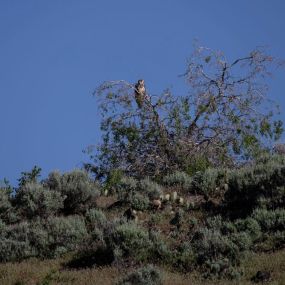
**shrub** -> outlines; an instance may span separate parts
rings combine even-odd
[[[275,208],[283,205],[285,201],[285,166],[279,159],[271,158],[273,159],[263,158],[265,164],[260,164],[259,160],[257,164],[245,167],[231,172],[229,178],[229,189],[225,195],[225,201],[228,206],[229,211],[240,217],[244,217],[251,213],[253,209],[263,204],[267,208]]]
[[[84,240],[87,236],[87,232],[86,227],[84,221],[81,217],[77,216],[71,216],[67,217],[61,217],[51,218],[47,220],[46,229],[48,233],[49,238],[50,248],[54,249],[54,254],[52,255],[57,255],[57,252],[65,252],[76,249]]]
[[[222,235],[220,231],[206,228],[202,228],[196,232],[194,239],[193,247],[197,256],[198,263],[204,264],[208,260],[217,260],[225,258],[228,258],[230,262],[235,265],[239,263],[240,259],[240,255],[239,248],[226,236]]]
[[[36,183],[41,174],[40,174],[42,169],[40,167],[36,166],[34,166],[32,170],[28,172],[21,172],[21,176],[18,180],[19,184],[20,187],[24,186],[27,183]]]
[[[157,269],[152,265],[147,265],[147,266],[140,268],[133,272],[129,274],[122,280],[117,283],[117,285],[162,285],[162,276],[159,270]]]
[[[114,250],[116,249],[120,254],[122,258],[127,257],[131,257],[139,261],[143,261],[147,260],[149,256],[149,252],[152,245],[147,232],[133,223],[127,223],[117,226],[115,230],[107,243]]]
[[[119,169],[112,169],[108,175],[106,179],[106,181],[104,187],[105,189],[113,191],[120,182],[123,177],[123,172]]]
[[[11,212],[13,212],[12,203],[11,205],[10,196],[10,191],[6,190],[8,189],[0,188],[0,219],[2,219],[9,222],[10,219],[9,218]]]
[[[284,231],[285,229],[285,209],[268,210],[264,209],[257,209],[252,213],[252,218],[256,220],[258,222],[264,232],[265,231],[269,232]]]
[[[16,261],[21,260],[28,257],[32,255],[31,247],[29,241],[29,225],[26,221],[18,224],[12,225],[6,227],[2,226],[4,228],[1,234],[0,245],[0,261],[3,262],[12,261]]]
[[[156,183],[152,181],[148,178],[138,181],[131,177],[123,177],[118,185],[118,198],[122,201],[128,202],[135,208],[139,210],[143,210],[147,208],[149,204],[149,199],[158,199],[162,193],[161,186]]]
[[[145,178],[145,179],[139,181],[138,187],[138,191],[143,192],[141,193],[146,193],[150,200],[151,199],[159,199],[160,195],[162,194],[162,190],[160,185],[155,182],[151,181],[149,178]]]
[[[31,183],[27,182],[20,188],[16,194],[15,199],[16,204],[19,211],[21,215],[25,217],[32,218],[37,217],[35,216],[45,217],[56,214],[59,210],[63,208],[63,204],[64,198],[60,194],[60,193],[52,190],[46,189],[41,184],[35,183]]]
[[[261,234],[261,228],[258,222],[254,219],[250,217],[247,218],[243,220],[240,219],[235,221],[235,226],[239,232],[246,232],[252,239],[254,241],[260,238]]]
[[[240,272],[236,268],[240,263],[242,255],[242,251],[248,249],[251,244],[251,239],[245,232],[239,233],[233,233],[228,235],[224,235],[218,230],[206,228],[200,228],[194,236],[192,247],[196,263],[203,272],[203,276],[207,278],[212,277],[224,277],[232,279],[240,277]]]
[[[237,245],[240,251],[244,251],[249,250],[253,243],[251,236],[246,232],[241,232],[237,233],[234,233],[229,236],[230,240],[236,245]]]
[[[143,195],[139,193],[135,193],[131,199],[130,203],[131,203],[132,208],[136,210],[140,210],[142,211],[148,209],[149,205],[150,202],[148,197]]]
[[[168,175],[163,178],[163,183],[169,186],[177,186],[183,189],[184,190],[189,191],[191,188],[192,183],[192,179],[189,175],[184,172],[177,171],[173,173]]]
[[[0,262],[17,261],[19,261],[30,256],[30,248],[28,243],[23,241],[18,241],[4,238],[0,240]]]
[[[104,213],[100,210],[96,209],[91,209],[87,211],[86,216],[87,225],[91,230],[92,231],[99,228],[100,229],[101,229],[105,228],[108,222],[106,217]]]
[[[32,250],[35,256],[45,258],[53,257],[53,252],[55,248],[50,247],[50,243],[49,234],[44,226],[44,225],[46,221],[40,220],[42,219],[39,219],[32,221],[30,225],[29,237],[29,241],[32,248]]]
[[[206,226],[209,228],[216,230],[221,230],[221,229],[223,225],[222,217],[219,214],[218,216],[210,217],[206,220]]]
[[[120,181],[117,186],[118,196],[119,199],[123,201],[130,201],[135,192],[136,191],[138,182],[134,178],[130,177],[123,177]]]
[[[181,244],[174,253],[171,254],[170,259],[172,256],[172,265],[177,268],[183,271],[188,272],[192,270],[194,266],[196,261],[195,259],[195,255],[193,251],[193,249],[190,243],[184,242],[186,243]]]
[[[195,174],[196,172],[201,171],[203,172],[204,171],[208,168],[210,168],[213,164],[210,162],[208,157],[206,156],[208,155],[202,155],[196,154],[191,157],[191,162],[186,167],[186,173],[191,176]]]
[[[3,220],[0,219],[0,237],[4,235],[6,230],[6,225],[3,221]]]
[[[221,228],[221,233],[224,235],[229,235],[237,232],[237,230],[235,224],[231,222],[224,222]]]
[[[77,216],[70,216],[68,217],[60,217],[48,218],[46,222],[42,221],[38,221],[38,223],[33,224],[31,231],[31,237],[30,235],[31,242],[36,251],[38,256],[45,257],[56,257],[60,255],[69,251],[77,249],[83,242],[88,236],[86,228],[84,221],[81,217]],[[41,222],[45,226],[41,227]]]
[[[163,261],[167,263],[169,263],[169,259],[171,259],[172,253],[167,245],[161,237],[159,233],[157,232],[150,232],[149,234],[149,238],[151,242],[150,252],[149,257],[149,261],[154,262],[158,262]]]
[[[261,241],[257,244],[255,246],[255,250],[260,251],[264,251],[266,252],[279,249],[282,248],[284,248],[285,244],[285,231],[278,231],[274,233],[267,233],[263,234]]]
[[[193,180],[192,184],[193,188],[196,192],[201,194],[207,197],[220,196],[223,189],[224,188],[222,188],[225,183],[227,179],[226,177],[227,175],[225,170],[221,169],[216,169],[210,168],[205,170],[205,172],[198,172],[193,176]]]
[[[74,171],[61,175],[57,172],[51,173],[45,183],[50,189],[54,189],[61,193],[61,195],[65,197],[63,210],[65,214],[75,214],[84,212],[90,208],[96,205],[95,200],[100,192],[98,188],[98,185],[91,181],[86,172],[81,170],[74,170]]]

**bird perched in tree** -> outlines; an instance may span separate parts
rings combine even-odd
[[[135,86],[135,96],[136,102],[139,108],[142,108],[143,104],[148,97],[147,97],[146,93],[146,89],[144,84],[144,80],[143,79],[139,79]]]

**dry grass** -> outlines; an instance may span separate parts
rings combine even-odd
[[[97,284],[112,285],[127,272],[123,269],[118,269],[114,267],[106,267],[75,270],[65,269],[64,264],[71,259],[70,255],[64,258],[53,260],[46,260],[42,261],[34,258],[18,263],[8,263],[0,265],[0,284],[7,285],[41,285],[64,284],[74,284],[78,285]],[[245,273],[241,280],[237,281],[227,281],[223,280],[217,281],[201,279],[196,271],[185,275],[163,269],[163,284],[168,285],[210,285],[214,284],[219,285],[235,284],[246,285],[252,284],[250,280],[253,275],[259,270],[266,270],[272,272],[272,281],[267,284],[276,285],[285,285],[285,250],[268,254],[258,254],[253,255],[244,262]]]

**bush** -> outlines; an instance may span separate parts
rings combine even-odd
[[[285,209],[268,210],[264,209],[257,209],[252,213],[252,218],[256,220],[259,224],[262,230],[266,232],[270,232],[283,231],[285,230]]]
[[[145,179],[139,181],[138,187],[138,191],[139,191],[142,193],[146,193],[146,194],[151,200],[154,199],[159,199],[160,195],[162,194],[162,190],[160,185],[155,182],[151,181],[149,178],[145,178]]]
[[[123,177],[118,185],[118,196],[119,200],[126,202],[131,204],[131,206],[138,210],[144,210],[148,208],[149,204],[149,199],[158,199],[162,193],[161,186],[156,183],[152,181],[148,178],[138,181],[131,177]]]
[[[170,258],[171,260],[172,253],[167,245],[163,240],[158,232],[151,232],[150,231],[149,236],[151,243],[149,258],[149,261],[154,262],[159,262],[163,261],[164,262],[169,263]]]
[[[149,204],[150,202],[148,197],[143,195],[139,193],[135,193],[131,199],[130,204],[131,202],[131,207],[136,210],[141,210],[141,211],[145,210],[149,208]]]
[[[21,223],[5,227],[2,223],[2,227],[0,243],[0,262],[14,261],[18,261],[33,255],[32,250],[29,241],[29,225],[26,221]]]
[[[40,184],[27,182],[20,188],[16,194],[15,198],[15,202],[19,212],[23,216],[29,218],[33,218],[37,216],[45,217],[56,214],[59,210],[63,208],[63,204],[64,198],[60,194],[60,193],[52,190],[46,189]]]
[[[202,264],[209,260],[213,261],[214,260],[218,260],[226,258],[234,265],[238,264],[240,260],[240,254],[238,246],[231,241],[227,236],[222,235],[220,231],[206,228],[202,228],[196,232],[194,239],[193,247],[197,256],[197,261]]]
[[[163,183],[169,186],[174,186],[182,188],[183,190],[190,191],[192,184],[192,179],[189,175],[184,172],[177,171],[173,173],[168,175],[163,178]]]
[[[117,285],[162,285],[162,277],[160,271],[157,269],[152,265],[147,265],[147,266],[140,268],[133,272],[129,274],[122,280],[117,283]]]
[[[255,244],[255,250],[260,251],[264,251],[266,252],[279,249],[284,248],[285,244],[285,231],[278,231],[274,233],[267,233],[263,234],[261,241],[257,244]]]
[[[280,207],[285,204],[285,167],[284,162],[277,157],[268,158],[264,157],[260,160],[265,163],[261,164],[259,160],[255,165],[248,166],[231,172],[229,178],[229,189],[225,194],[225,201],[228,207],[228,211],[239,217],[244,217],[250,214],[255,207],[262,206],[270,209]]]
[[[240,232],[238,233],[234,233],[229,236],[230,240],[236,245],[237,245],[240,251],[244,251],[249,250],[253,243],[251,236],[247,233],[245,232]]]
[[[39,221],[32,226],[30,237],[31,243],[37,252],[37,255],[43,257],[56,257],[61,255],[69,251],[77,249],[88,237],[87,230],[84,221],[81,217],[77,216],[71,216],[67,217],[59,217],[49,218],[45,221]],[[42,228],[41,224],[45,225]]]
[[[116,249],[121,255],[121,257],[131,257],[138,261],[146,261],[149,257],[149,252],[152,245],[147,232],[133,223],[126,223],[121,225],[117,226],[108,243],[114,250]]]
[[[10,218],[12,212],[14,212],[13,209],[11,202],[10,195],[10,191],[6,189],[2,188],[0,188],[0,219],[1,219],[7,222],[10,222],[11,219]]]
[[[67,252],[75,249],[85,240],[87,236],[87,232],[86,227],[84,221],[81,217],[77,216],[70,216],[68,217],[61,217],[51,218],[47,220],[46,229],[48,234],[50,247],[53,251],[53,256],[57,256],[58,253],[62,253]]]
[[[223,224],[222,217],[219,215],[217,216],[207,218],[206,222],[206,226],[211,229],[217,230],[221,230],[222,226],[223,228]]]
[[[226,171],[222,169],[216,169],[210,168],[205,170],[205,172],[198,172],[193,176],[193,180],[192,184],[193,190],[200,194],[201,194],[208,198],[211,197],[220,196],[224,186],[227,181],[226,175],[227,177]]]
[[[185,242],[177,248],[177,250],[171,254],[170,259],[172,258],[172,265],[177,268],[185,272],[193,271],[192,270],[196,262],[195,257],[195,255],[193,251],[193,249],[190,243]]]
[[[260,238],[262,233],[261,232],[261,228],[258,222],[254,219],[250,217],[243,220],[239,220],[241,219],[235,221],[235,226],[239,232],[246,232],[251,238],[254,241]]]
[[[240,264],[242,255],[242,251],[248,249],[251,244],[251,240],[249,236],[245,232],[241,233],[234,233],[230,235],[223,235],[220,230],[211,229],[207,228],[201,228],[194,235],[192,248],[195,257],[196,263],[203,272],[204,277],[218,277],[235,278],[239,277],[240,274],[241,273],[234,268]]]
[[[56,190],[61,193],[61,195],[65,197],[63,210],[65,214],[76,214],[84,212],[90,208],[96,205],[95,200],[100,193],[98,185],[91,181],[87,173],[81,170],[74,170],[74,171],[61,175],[57,172],[51,173],[45,183],[50,189]]]
[[[86,215],[86,219],[88,227],[93,231],[96,229],[102,229],[106,227],[108,222],[106,217],[104,213],[100,210],[96,209],[91,209],[87,211]]]
[[[138,182],[134,178],[130,177],[123,177],[120,181],[117,186],[118,198],[123,201],[127,201],[129,202],[136,191]]]

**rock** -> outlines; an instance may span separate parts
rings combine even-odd
[[[177,192],[175,191],[173,192],[172,193],[172,197],[171,197],[173,202],[175,202],[177,199]]]
[[[161,200],[157,199],[153,200],[152,199],[152,204],[153,208],[160,209],[161,207]]]
[[[169,201],[170,199],[170,194],[166,194],[164,197],[165,202],[166,201]]]
[[[254,275],[251,279],[251,281],[256,283],[263,282],[261,283],[270,281],[271,275],[272,274],[268,271],[257,271],[256,275]]]

